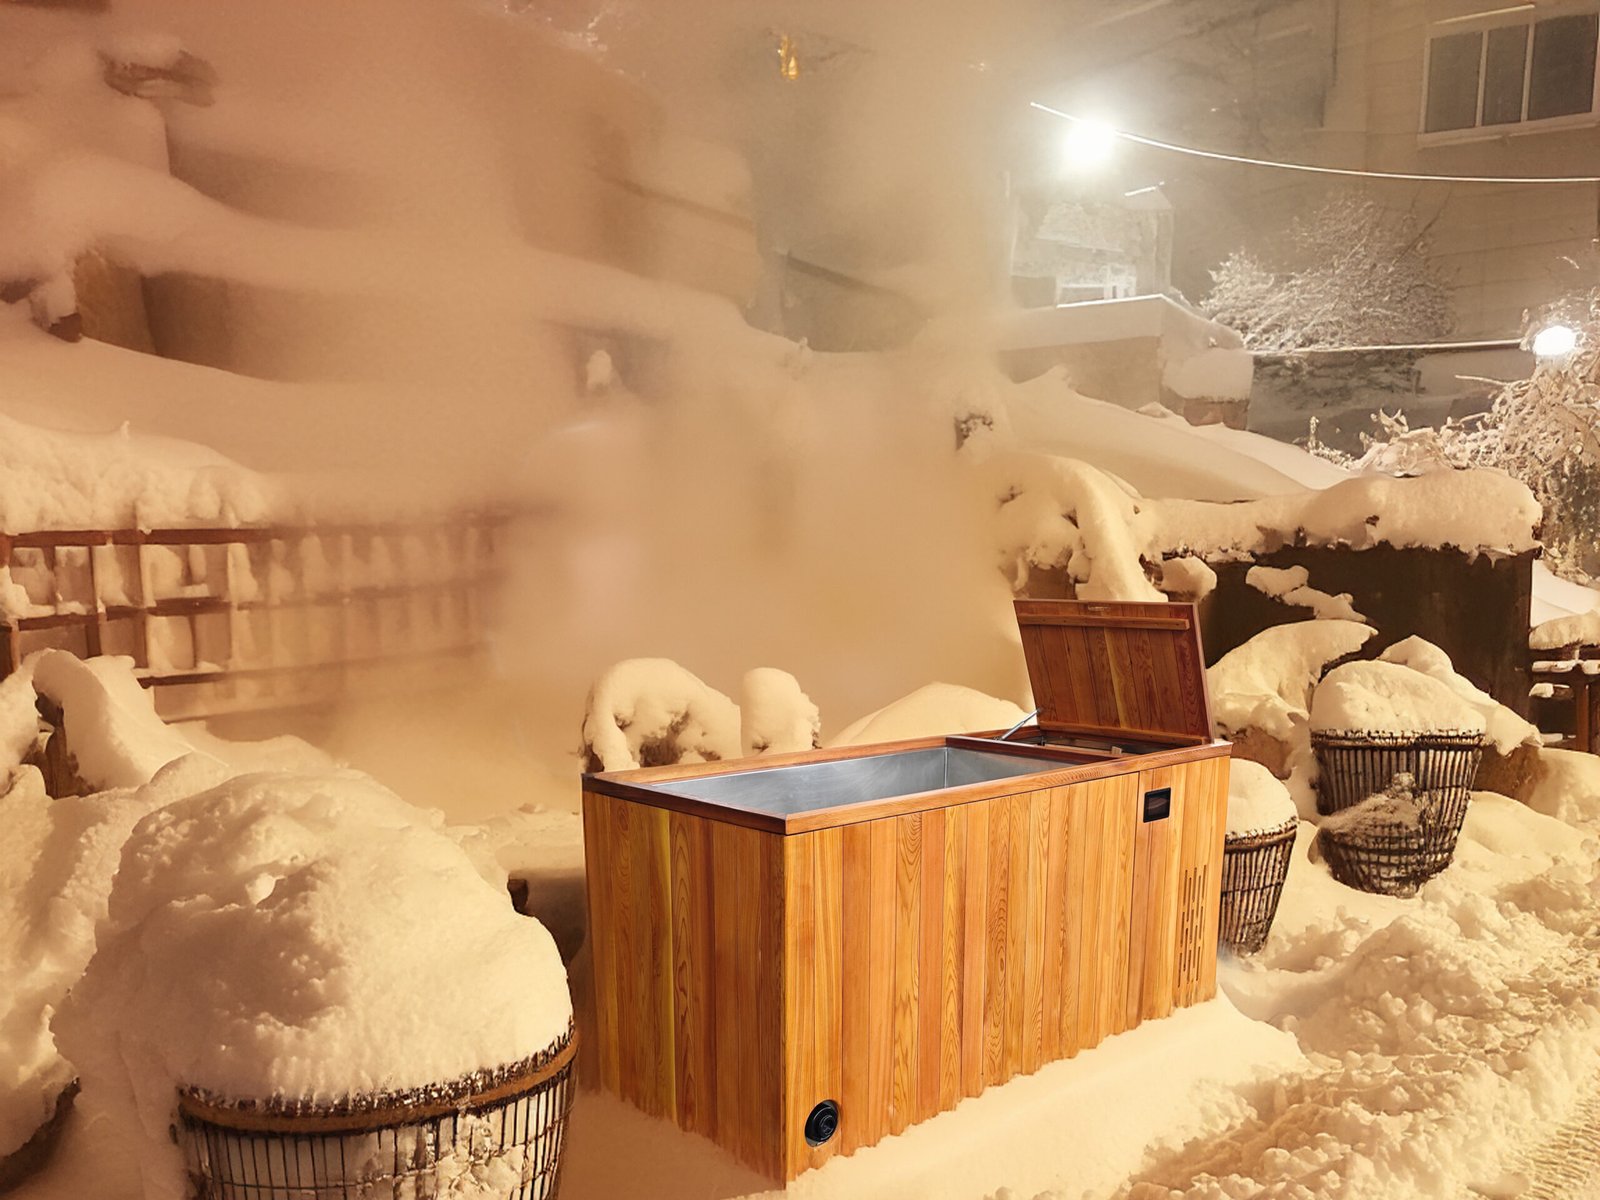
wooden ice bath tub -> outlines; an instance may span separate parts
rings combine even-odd
[[[958,736],[585,777],[584,821],[597,1025],[591,1045],[604,1089],[719,1144],[752,1167],[784,1180],[952,1107],[963,1098],[1213,994],[1229,746],[1212,741],[1193,610],[1190,606],[1018,602],[1029,667],[1041,705],[1036,746]]]

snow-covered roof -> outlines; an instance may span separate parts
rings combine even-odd
[[[1006,350],[1160,337],[1172,338],[1197,351],[1210,345],[1234,350],[1244,344],[1236,332],[1163,294],[1127,298],[1087,301],[1034,309],[1014,309],[995,318],[992,324],[997,349]]]

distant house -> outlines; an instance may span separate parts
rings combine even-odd
[[[1541,0],[1214,0],[1196,5],[1174,0],[1109,0],[1091,27],[1074,33],[1073,57],[1063,66],[1062,103],[1101,101],[1127,128],[1206,149],[1369,172],[1500,177],[1600,175],[1600,108],[1596,69],[1600,2]],[[1593,279],[1600,187],[1592,183],[1549,185],[1361,180],[1283,172],[1131,148],[1128,156],[1161,180],[1175,211],[1174,283],[1196,300],[1210,287],[1207,273],[1228,251],[1263,237],[1290,216],[1310,211],[1339,187],[1366,186],[1387,205],[1411,209],[1427,229],[1432,255],[1451,288],[1457,338],[1515,338],[1522,330],[1523,312]]]
[[[1564,176],[1600,174],[1600,108],[1596,102],[1596,53],[1600,38],[1600,4],[1464,3],[1448,0],[1339,0],[1333,76],[1320,129],[1307,131],[1304,146],[1314,161],[1371,170],[1453,175]],[[1568,260],[1592,266],[1600,189],[1593,183],[1561,185],[1465,184],[1383,186],[1394,204],[1411,204],[1432,223],[1432,250],[1452,288],[1458,337],[1498,337],[1519,333],[1524,309],[1539,307],[1581,279]]]

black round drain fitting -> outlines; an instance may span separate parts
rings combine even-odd
[[[819,1102],[811,1111],[805,1123],[804,1134],[807,1143],[812,1146],[818,1146],[830,1140],[837,1131],[839,1116],[838,1103],[830,1099]]]

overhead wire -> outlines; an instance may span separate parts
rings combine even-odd
[[[1453,175],[1407,172],[1373,171],[1267,159],[1208,150],[1154,138],[1110,127],[1109,132],[1119,139],[1156,149],[1205,159],[1264,168],[1335,176],[1410,182],[1527,185],[1559,185],[1600,184],[1600,176],[1515,176]],[[1100,124],[1087,118],[1060,110],[1036,101],[1030,101],[1030,107],[1073,123]]]

